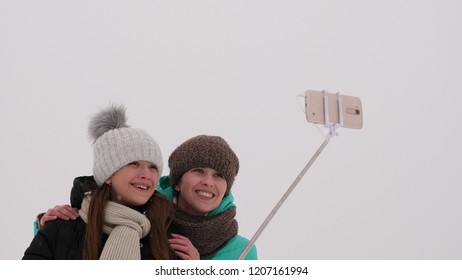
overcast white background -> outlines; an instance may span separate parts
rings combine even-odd
[[[226,139],[240,158],[241,168],[233,187],[237,207],[240,234],[250,239],[325,138],[316,127],[305,120],[302,96],[307,89],[325,90],[361,97],[364,111],[364,126],[362,130],[340,129],[339,136],[332,140],[256,242],[260,259],[462,259],[462,210],[460,124],[462,117],[462,1],[358,1],[185,1],[0,1],[0,162],[1,182],[0,209],[0,259],[20,259],[33,237],[33,221],[36,215],[58,204],[68,203],[73,177],[92,174],[92,150],[87,131],[89,117],[112,102],[126,105],[129,125],[149,131],[161,145],[166,166],[169,153],[183,141],[198,134],[219,135]]]

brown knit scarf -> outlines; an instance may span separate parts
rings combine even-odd
[[[234,218],[236,214],[235,208],[231,207],[218,215],[209,217],[210,216],[201,216],[189,214],[182,210],[176,205],[174,205],[175,214],[175,218],[171,226],[171,232],[186,236],[193,244],[200,253],[201,258],[213,255],[220,249],[233,237],[238,234],[238,223]]]

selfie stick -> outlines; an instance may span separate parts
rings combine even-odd
[[[239,256],[238,260],[244,259],[247,254],[260,235],[266,227],[290,194],[295,188],[305,174],[323,150],[327,145],[332,137],[337,135],[336,131],[337,127],[343,126],[342,105],[341,97],[339,93],[337,93],[339,97],[338,100],[339,120],[338,124],[330,123],[329,118],[328,103],[327,96],[324,96],[324,109],[325,127],[329,128],[330,131],[328,135],[326,136],[324,141],[315,153],[307,164],[294,181],[270,213]]]

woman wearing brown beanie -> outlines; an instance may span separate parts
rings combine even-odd
[[[249,241],[238,234],[238,224],[235,219],[236,209],[231,192],[231,188],[239,169],[239,160],[226,141],[219,136],[199,135],[184,142],[173,151],[168,160],[170,171],[169,177],[161,177],[157,190],[174,203],[175,217],[171,227],[171,231],[187,237],[199,252],[201,259],[225,259],[230,260],[237,259]],[[254,245],[247,255],[245,259],[257,259],[256,247]]]

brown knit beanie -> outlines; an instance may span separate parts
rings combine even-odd
[[[239,170],[239,161],[236,155],[225,140],[218,136],[199,135],[188,140],[175,149],[170,156],[168,162],[170,170],[170,183],[172,187],[179,183],[180,179],[184,173],[191,169],[200,167],[205,168],[211,168],[215,170],[223,176],[227,182],[227,189],[226,193],[228,193]]]

